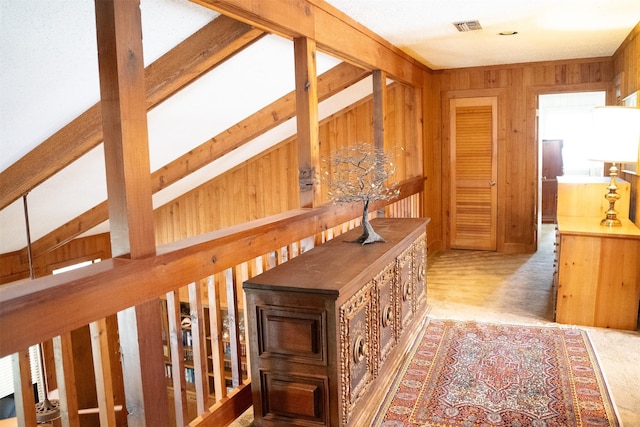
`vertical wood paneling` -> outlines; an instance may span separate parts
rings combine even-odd
[[[293,138],[286,141],[206,183],[166,205],[155,210],[157,244],[162,244],[286,211],[298,207],[297,139]],[[394,150],[394,160],[398,171],[395,178],[399,181],[422,174],[422,147],[417,146],[421,139],[417,137],[417,118],[416,97],[413,89],[397,83],[388,86],[387,106],[388,110],[387,126],[390,137],[386,149],[399,148]],[[369,98],[324,120],[319,127],[319,142],[320,158],[326,158],[339,147],[360,142],[373,143],[373,101]],[[320,201],[328,201],[325,186],[321,186]]]
[[[625,40],[615,54],[613,64],[614,70],[613,72],[616,77],[620,76],[620,96],[623,99],[636,91],[640,90],[640,23],[638,23],[634,29]],[[636,174],[635,175],[623,173],[621,177],[631,183],[631,191],[632,195],[631,202],[630,211],[634,218],[632,218],[637,225],[640,226],[640,187],[640,175]],[[640,166],[636,166],[636,171],[640,170]]]
[[[537,147],[535,124],[535,108],[527,104],[528,95],[544,89],[567,92],[584,90],[589,87],[613,81],[614,69],[612,60],[605,58],[561,61],[503,66],[448,70],[434,74],[442,105],[452,96],[467,97],[490,96],[499,93],[498,110],[499,171],[498,176],[499,197],[498,252],[532,252],[536,249],[537,163]],[[444,196],[450,191],[447,179],[449,166],[445,161],[443,165],[441,190]],[[428,153],[441,141],[436,138],[425,142],[425,149]],[[446,133],[440,138],[446,151],[449,142]],[[449,129],[448,117],[443,117],[442,129]],[[447,218],[447,214],[443,211],[441,219]],[[449,225],[442,223],[446,232]],[[443,206],[447,205],[444,197]],[[433,225],[435,218],[431,215]]]

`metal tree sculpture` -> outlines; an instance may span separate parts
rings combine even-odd
[[[390,184],[387,182],[395,172],[395,168],[391,155],[385,153],[382,149],[374,148],[370,144],[362,143],[355,146],[339,148],[329,159],[323,159],[327,166],[324,171],[324,178],[328,184],[328,196],[336,203],[343,204],[363,201],[362,230],[362,235],[354,241],[363,245],[375,242],[385,242],[383,238],[375,232],[369,221],[368,212],[370,203],[379,200],[393,200],[400,194],[396,182]]]

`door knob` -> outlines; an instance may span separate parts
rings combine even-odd
[[[490,186],[495,186],[496,184],[496,182],[492,180],[491,182],[490,180]]]

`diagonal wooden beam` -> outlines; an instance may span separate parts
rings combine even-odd
[[[147,110],[151,109],[214,67],[265,35],[263,31],[221,15],[164,55],[145,69],[145,86]],[[9,167],[0,173],[0,210],[4,208],[55,174],[99,144],[103,140],[100,103],[98,102]]]
[[[152,192],[155,193],[246,143],[261,134],[294,117],[296,109],[295,92],[291,92],[197,147],[151,174]],[[106,200],[31,244],[34,257],[43,255],[65,244],[79,235],[108,219],[108,208]],[[366,77],[370,72],[347,63],[341,63],[318,77],[318,99],[321,101],[326,99]]]
[[[152,189],[154,193],[162,189],[239,147],[258,136],[294,117],[296,113],[296,97],[294,90],[269,105],[243,120],[163,167],[152,174]],[[341,63],[318,77],[318,100],[322,101],[350,86],[370,74],[368,71],[347,63]]]

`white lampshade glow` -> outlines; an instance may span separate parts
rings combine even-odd
[[[594,145],[593,160],[611,163],[609,171],[610,182],[607,188],[608,192],[604,197],[609,203],[609,208],[605,213],[605,218],[600,221],[601,226],[614,227],[621,226],[622,222],[617,216],[615,205],[620,196],[617,192],[616,178],[618,174],[617,163],[638,163],[638,152],[640,144],[640,109],[628,107],[596,107],[593,111],[593,131]]]
[[[640,142],[640,108],[613,106],[606,107],[596,107],[593,111],[593,149],[591,157],[594,160],[610,163],[636,163],[638,160],[638,153]]]

